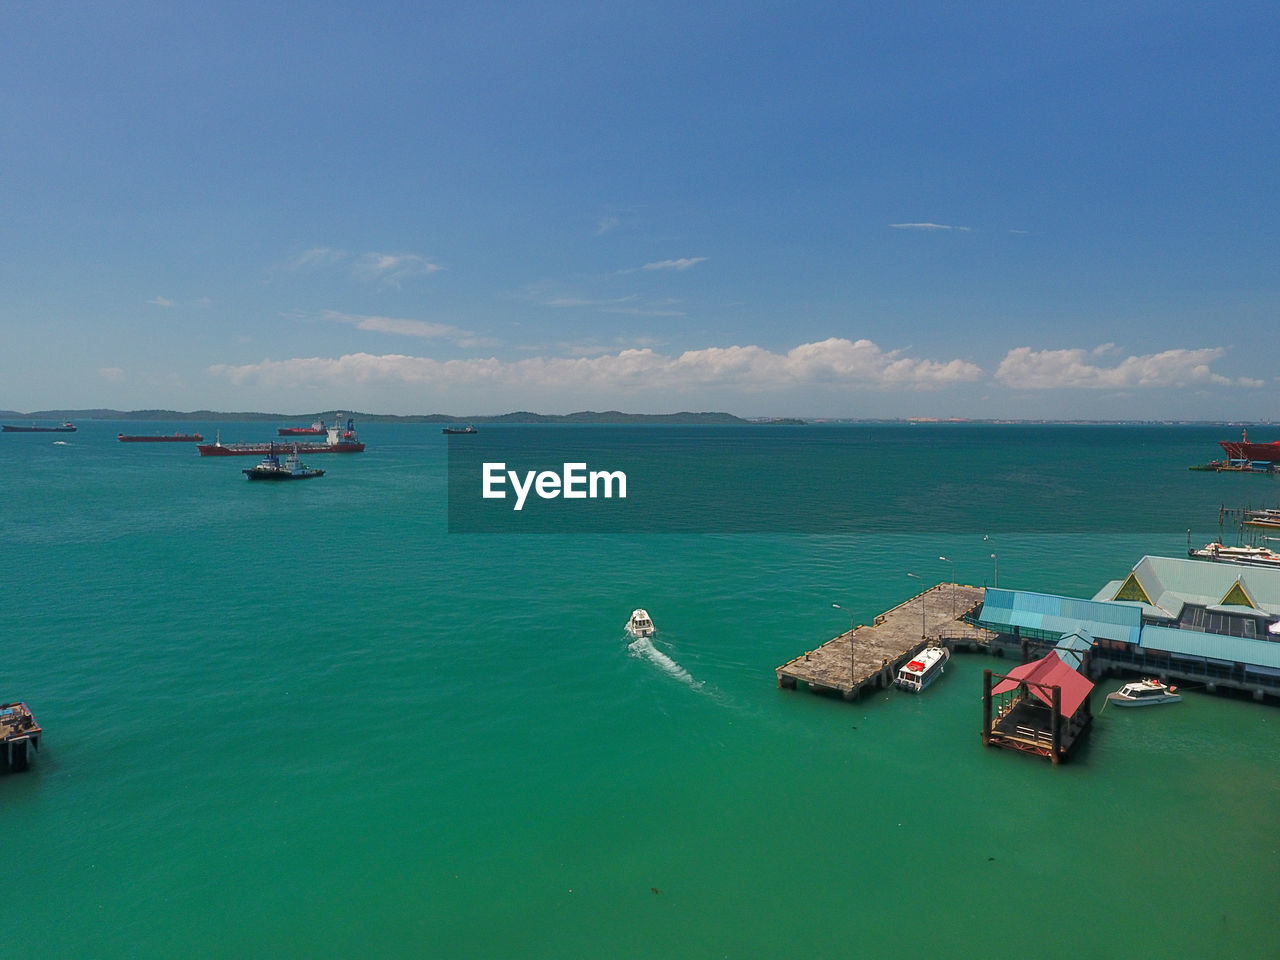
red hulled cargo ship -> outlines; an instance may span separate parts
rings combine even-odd
[[[1280,462],[1280,440],[1261,443],[1248,441],[1247,430],[1243,430],[1241,441],[1220,441],[1220,445],[1230,459],[1237,460]]]
[[[199,444],[197,448],[201,456],[268,455],[280,450],[292,450],[300,454],[333,453],[356,453],[365,451],[365,444],[358,439],[350,418],[345,428],[334,426],[328,427],[326,439],[320,442],[284,443],[274,441],[223,444],[219,436],[214,444]]]
[[[278,428],[278,435],[285,436],[326,435],[328,428],[323,420],[318,420],[308,427],[284,427]]]

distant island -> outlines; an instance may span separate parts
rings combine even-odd
[[[349,417],[363,423],[445,423],[616,424],[709,424],[713,425],[756,424],[804,425],[805,420],[794,418],[744,418],[722,412],[684,412],[668,414],[646,414],[615,411],[584,411],[567,414],[545,414],[523,411],[494,415],[453,416],[444,414],[404,415],[373,414],[356,411],[328,411],[288,414],[253,412],[146,410],[83,409],[79,410],[47,410],[30,412],[0,411],[0,418],[15,420],[83,420],[199,422],[233,421],[237,422],[296,421],[311,423],[316,420],[335,421]]]
[[[1275,426],[1272,420],[1074,419],[1027,418],[839,417],[742,417],[724,412],[682,412],[666,414],[629,413],[620,411],[583,411],[566,414],[545,414],[527,411],[518,411],[495,415],[458,416],[446,414],[398,415],[339,410],[283,414],[279,413],[240,411],[233,412],[205,410],[181,411],[154,409],[124,411],[112,409],[60,409],[28,412],[0,410],[0,418],[9,421],[74,421],[78,420],[198,422],[261,422],[310,423],[316,420],[335,422],[350,417],[361,423],[489,424],[620,424],[717,425],[897,424],[936,426],[976,424],[987,425],[1209,426],[1264,427]]]

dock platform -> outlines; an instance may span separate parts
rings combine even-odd
[[[0,703],[0,770],[11,771],[20,771],[28,769],[30,759],[29,748],[39,749],[42,731],[25,702]]]
[[[877,616],[871,625],[861,625],[794,659],[776,669],[778,686],[794,690],[801,682],[814,692],[835,693],[847,700],[857,699],[865,689],[885,688],[891,685],[898,669],[924,647],[931,645],[986,647],[995,634],[965,622],[963,618],[983,603],[985,588],[951,583],[940,583]]]

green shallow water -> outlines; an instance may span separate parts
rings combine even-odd
[[[962,653],[922,697],[883,692],[854,704],[776,688],[773,668],[849,626],[869,619],[918,590],[908,571],[933,582],[951,577],[983,584],[998,566],[1001,585],[1088,595],[1147,553],[1181,554],[1187,538],[1135,518],[1135,532],[997,535],[923,529],[906,534],[449,535],[445,440],[428,426],[368,425],[365,455],[311,458],[328,476],[301,484],[249,485],[239,473],[253,458],[200,459],[189,445],[117,445],[118,423],[84,423],[63,447],[37,435],[0,443],[0,568],[9,598],[0,610],[0,699],[26,699],[47,732],[30,772],[0,777],[6,860],[20,895],[6,912],[5,947],[31,957],[601,957],[980,956],[1031,943],[1040,957],[1110,956],[1140,936],[1143,956],[1253,955],[1276,938],[1280,715],[1274,708],[1194,692],[1168,711],[1103,711],[1081,756],[1060,768],[979,745],[981,669],[1008,664]],[[1219,503],[1275,501],[1272,478],[1189,473],[1187,463],[1213,458],[1221,429],[1156,427],[1104,450],[1110,484],[1149,484],[1153,456],[1179,462],[1159,478],[1204,512],[1167,525],[1213,535]],[[922,467],[975,486],[974,460],[954,457],[954,437]],[[629,644],[621,625],[642,604],[660,627],[652,645]],[[891,474],[880,491],[860,489],[869,504],[894,495]],[[995,427],[970,433],[982,450],[1001,438]]]

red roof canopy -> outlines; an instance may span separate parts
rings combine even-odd
[[[992,689],[992,694],[1003,693],[1014,689],[1022,683],[1028,684],[1029,691],[1048,706],[1052,707],[1052,692],[1047,687],[1057,686],[1061,688],[1060,711],[1062,716],[1069,717],[1074,714],[1095,685],[1061,659],[1056,652],[1051,652],[1043,658],[1017,667],[1010,671],[1003,680]]]

